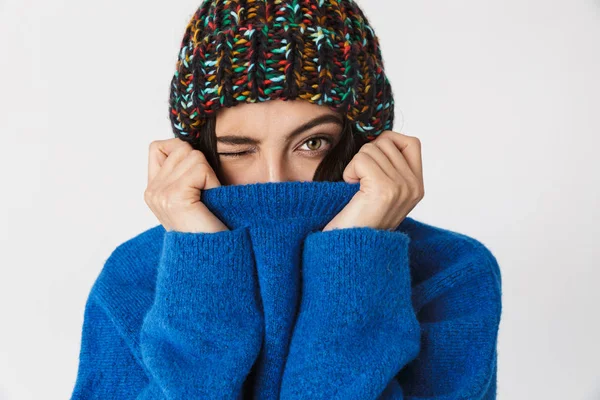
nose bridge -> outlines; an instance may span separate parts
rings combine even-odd
[[[289,180],[287,162],[284,154],[276,149],[271,149],[267,151],[261,161],[261,176],[263,181],[272,182],[280,182]]]

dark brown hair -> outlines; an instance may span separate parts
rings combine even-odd
[[[328,152],[317,168],[313,177],[313,181],[343,181],[342,175],[344,170],[353,157],[368,140],[361,135],[354,135],[351,122],[347,117],[344,117],[342,130],[340,138],[335,147]],[[199,129],[200,133],[198,138],[191,137],[180,135],[179,138],[189,143],[193,148],[202,152],[222,184],[226,184],[221,170],[219,157],[217,153],[216,126],[216,117],[212,116],[207,118],[205,122]]]

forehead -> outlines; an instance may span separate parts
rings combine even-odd
[[[264,132],[272,129],[279,130],[286,129],[297,126],[316,117],[330,114],[334,115],[338,114],[327,106],[314,104],[302,99],[286,100],[274,99],[266,101],[254,103],[241,103],[231,107],[224,107],[217,112],[216,123],[216,132],[217,134],[241,130],[250,131],[254,130]]]

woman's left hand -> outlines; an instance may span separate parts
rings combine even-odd
[[[387,130],[383,132],[370,142],[363,145],[343,171],[343,180],[349,183],[360,183],[360,189],[346,206],[324,227],[323,231],[354,227],[371,227],[377,229],[395,230],[409,213],[424,196],[424,187],[422,169],[421,143],[418,138]]]

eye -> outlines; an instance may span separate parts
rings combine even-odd
[[[244,152],[230,153],[218,153],[218,155],[227,157],[232,158],[240,157],[248,153],[251,153],[251,151],[242,151]]]
[[[312,155],[315,154],[319,154],[323,152],[328,151],[331,146],[333,142],[329,137],[325,136],[314,136],[305,141],[302,146],[307,145],[309,146],[306,152]],[[323,142],[327,142],[324,150],[323,148]]]

